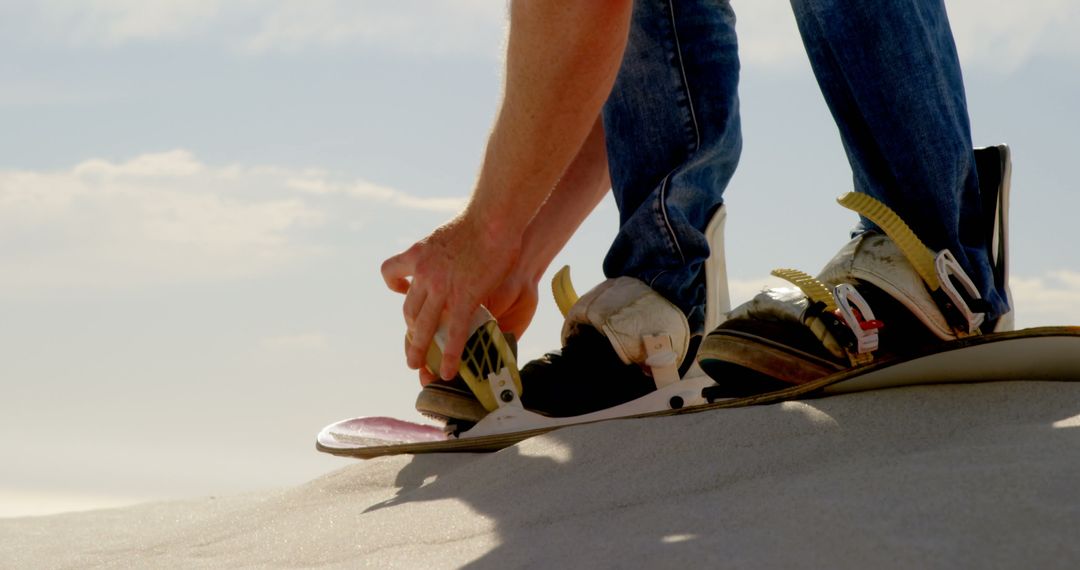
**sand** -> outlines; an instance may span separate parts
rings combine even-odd
[[[1080,383],[1015,382],[894,389],[795,403],[644,420],[626,420],[560,430],[494,454],[397,457],[360,462],[342,459],[343,468],[297,488],[242,496],[140,505],[119,509],[0,521],[0,568],[352,568],[665,567],[784,568],[1075,568],[1080,566]]]

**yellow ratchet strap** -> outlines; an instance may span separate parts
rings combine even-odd
[[[521,395],[522,389],[516,357],[494,319],[485,322],[476,329],[466,342],[458,369],[459,374],[486,410],[493,411],[499,407],[495,392],[502,394],[505,402],[511,401],[513,392],[508,395],[505,389],[510,386],[497,386],[493,390],[490,381],[505,382],[497,378],[504,367],[508,372],[517,394]],[[429,346],[425,358],[427,366],[436,375],[442,362],[442,350],[434,339]]]
[[[808,274],[799,270],[786,268],[772,270],[771,274],[787,281],[799,288],[807,297],[811,303],[820,303],[824,308],[823,312],[835,313],[838,309],[834,296],[822,282]],[[826,322],[814,313],[810,313],[803,318],[804,322],[815,336],[831,354],[839,358],[848,357],[853,365],[861,364],[863,360],[857,360],[858,356],[845,349],[830,330]]]
[[[552,290],[555,301],[564,318],[566,318],[571,308],[577,301],[579,297],[574,288],[570,276],[570,270],[569,266],[563,266],[556,274],[552,281]]]
[[[831,313],[838,309],[833,295],[824,284],[815,278],[808,274],[799,270],[787,268],[774,269],[771,274],[787,281],[799,288],[811,301],[821,303],[825,306],[825,310]]]
[[[979,326],[983,320],[981,312],[973,310],[970,299],[979,300],[980,296],[976,288],[948,250],[936,253],[930,250],[894,212],[877,200],[865,194],[849,192],[836,200],[843,206],[869,219],[880,227],[898,247],[921,278],[956,335],[961,337],[979,333]],[[956,277],[963,289],[963,294],[953,282],[942,282],[942,276]]]
[[[894,212],[879,201],[868,195],[854,192],[849,192],[838,198],[837,202],[842,206],[851,210],[872,221],[885,232],[899,248],[930,290],[936,291],[942,288],[935,266],[935,255],[915,234],[905,222]]]

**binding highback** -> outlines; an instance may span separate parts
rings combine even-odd
[[[705,263],[706,295],[706,308],[705,329],[706,333],[716,328],[731,309],[726,269],[726,261],[724,245],[724,229],[726,221],[726,205],[721,205],[714,213],[704,233],[710,248],[710,254]]]
[[[1011,180],[1011,150],[1006,144],[992,146],[975,149],[975,159],[980,185],[983,213],[988,222],[985,227],[987,243],[991,243],[991,259],[994,269],[995,286],[1007,299],[1011,306],[1013,302],[1009,282],[1009,258],[1008,241],[1009,207]],[[1015,309],[1000,317],[994,328],[994,332],[1013,330]]]

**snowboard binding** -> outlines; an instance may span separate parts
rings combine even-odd
[[[481,306],[474,315],[472,323],[474,332],[467,342],[459,370],[459,380],[429,384],[418,396],[416,409],[426,416],[445,423],[447,434],[466,438],[550,424],[554,422],[579,423],[585,418],[599,419],[650,412],[659,408],[672,409],[704,403],[700,389],[712,383],[694,362],[689,332],[681,312],[642,283],[630,278],[609,280],[583,297],[579,297],[571,281],[568,267],[563,267],[553,278],[552,291],[557,305],[567,321],[563,337],[572,335],[573,327],[586,326],[604,332],[625,364],[637,364],[651,380],[644,396],[594,412],[578,413],[565,417],[556,417],[529,409],[523,404],[522,395],[529,388],[522,383],[514,352],[489,312]],[[715,326],[729,306],[726,273],[722,243],[726,212],[722,205],[714,214],[706,230],[712,253],[705,266],[707,288],[706,326]],[[633,310],[649,312],[651,307],[675,313],[683,325],[667,327],[675,332],[639,329],[624,323],[637,323]],[[430,370],[438,370],[446,337],[445,330],[441,326],[428,350],[426,362]],[[623,310],[621,299],[628,295],[635,300],[629,314]],[[680,368],[684,363],[693,365],[681,374]]]
[[[383,417],[350,418],[327,426],[317,434],[316,448],[325,453],[364,458],[406,453],[463,452],[491,452],[558,428],[619,418],[655,417],[776,403],[803,398],[921,384],[1013,380],[1080,380],[1080,327],[1043,327],[1013,331],[1011,311],[987,324],[979,296],[946,253],[921,249],[876,204],[849,197],[841,200],[890,230],[901,241],[907,241],[928,279],[913,268],[908,274],[913,289],[922,291],[922,300],[907,301],[936,315],[928,325],[908,309],[906,321],[891,311],[901,303],[874,287],[862,290],[826,271],[816,278],[792,269],[776,272],[796,286],[790,294],[803,299],[798,312],[775,316],[795,323],[808,349],[789,359],[790,369],[804,375],[798,381],[754,372],[753,365],[764,361],[760,348],[778,348],[771,355],[792,353],[779,336],[750,334],[730,328],[749,303],[729,313],[722,243],[723,208],[714,216],[707,232],[713,252],[705,267],[708,279],[707,326],[713,330],[727,312],[727,320],[702,343],[696,364],[670,381],[671,354],[681,343],[676,334],[642,351],[654,385],[644,396],[598,411],[563,417],[550,417],[526,409],[531,384],[521,384],[512,341],[502,335],[488,312],[479,310],[474,318],[475,334],[468,340],[460,382],[461,401],[470,404],[474,421],[463,420],[467,406],[451,406],[448,429]],[[1010,165],[1008,148],[1002,145],[974,151],[983,191],[982,196],[996,289],[1008,296],[1007,230]],[[561,310],[568,315],[580,302],[564,269],[556,278],[552,288]],[[885,348],[888,334],[914,335],[916,327],[929,342],[903,353],[891,353]],[[889,257],[907,259],[888,234],[876,234],[866,247],[879,247]],[[739,350],[715,358],[713,336],[719,331],[727,348],[742,346],[746,361],[738,361]],[[438,342],[426,359],[435,370],[442,355]],[[793,328],[766,322],[763,328],[772,333]],[[738,395],[731,388],[743,381],[753,389]],[[832,267],[834,271],[849,273],[854,265]]]
[[[890,254],[906,259],[907,266],[882,280],[869,279],[905,306],[896,312],[894,302],[882,303],[880,294],[869,300],[850,274],[826,282],[795,269],[779,269],[772,273],[796,286],[795,294],[805,299],[795,320],[812,333],[800,342],[813,344],[802,352],[763,337],[720,329],[709,335],[691,366],[685,366],[689,335],[670,322],[656,331],[640,328],[641,316],[673,311],[644,284],[626,277],[607,281],[580,298],[565,266],[552,280],[552,294],[567,323],[563,330],[564,343],[580,325],[595,329],[608,338],[624,364],[640,366],[650,385],[627,399],[566,414],[548,413],[535,394],[527,394],[513,351],[487,309],[480,307],[473,319],[475,332],[466,345],[457,386],[442,384],[425,388],[417,399],[417,409],[427,416],[446,423],[449,434],[468,437],[560,421],[620,416],[699,405],[722,399],[772,391],[874,363],[882,354],[882,332],[889,323],[894,339],[901,330],[918,349],[940,342],[981,334],[988,305],[950,251],[931,252],[893,211],[866,194],[848,193],[838,203],[877,224]],[[986,187],[984,208],[994,217],[990,227],[996,281],[1007,290],[1007,223],[1010,164],[1008,148],[1003,145],[975,150],[977,166]],[[706,330],[715,330],[725,316],[738,317],[739,309],[730,314],[723,243],[726,209],[719,207],[706,230],[712,253],[705,265],[707,290]],[[445,332],[438,332],[428,354],[428,367],[435,371],[441,358]],[[576,384],[569,388],[533,387],[563,398],[583,397]],[[891,318],[899,312],[911,312],[923,322],[912,324]],[[997,321],[996,332],[1011,325],[1011,317]],[[916,292],[909,291],[912,271],[920,282]],[[638,306],[638,313],[621,314],[625,305]],[[732,377],[747,387],[730,390]],[[873,307],[882,307],[889,318],[882,320]],[[933,334],[915,330],[925,325]],[[892,270],[871,267],[870,273]]]
[[[516,360],[516,347],[512,339],[501,332],[493,316],[485,307],[481,306],[472,315],[470,328],[474,331],[467,340],[461,356],[457,377],[449,382],[440,381],[422,391],[417,402],[417,410],[436,421],[445,422],[447,433],[455,435],[471,428],[475,422],[501,406],[519,402],[522,389],[520,374]],[[445,326],[439,326],[426,354],[425,365],[433,374],[439,370],[448,334]]]
[[[867,194],[849,193],[839,198],[838,203],[874,223],[878,229],[857,236],[842,249],[816,278],[795,269],[778,269],[772,275],[785,279],[797,289],[769,289],[732,312],[729,320],[707,337],[700,352],[700,365],[722,385],[709,390],[711,396],[743,396],[805,383],[849,369],[863,368],[879,360],[908,358],[942,344],[982,334],[1000,332],[1012,327],[1011,311],[992,323],[986,317],[992,308],[950,250],[933,251],[888,207]],[[1005,145],[974,150],[984,189],[985,228],[992,248],[990,258],[996,287],[1008,298],[1007,248],[1007,218],[1010,168],[1009,149]]]

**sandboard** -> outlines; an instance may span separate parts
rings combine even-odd
[[[365,459],[389,455],[452,452],[492,452],[508,447],[526,439],[564,427],[612,420],[670,416],[730,408],[772,404],[790,400],[896,387],[930,384],[1028,380],[1080,381],[1080,327],[1040,327],[965,338],[941,344],[915,357],[903,359],[885,359],[857,369],[843,371],[803,384],[759,395],[706,402],[700,390],[713,382],[703,377],[687,379],[635,401],[612,409],[573,418],[543,418],[527,412],[525,422],[511,412],[509,420],[494,429],[516,425],[528,428],[490,434],[491,428],[481,435],[469,436],[476,428],[457,437],[448,437],[438,427],[388,418],[354,418],[329,425],[318,434],[316,448],[322,452]]]

